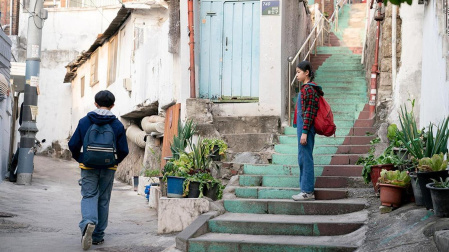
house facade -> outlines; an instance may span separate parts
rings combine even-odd
[[[10,81],[11,41],[6,34],[2,31],[0,31],[0,183],[2,182],[6,175],[8,168],[9,157],[11,153],[10,148],[11,130],[11,126],[13,115],[12,110],[13,102]]]

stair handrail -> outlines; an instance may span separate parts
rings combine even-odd
[[[319,10],[315,10],[319,12],[319,17],[318,21],[315,21],[315,24],[308,36],[294,57],[288,57],[288,88],[289,92],[288,101],[288,125],[291,126],[291,87],[295,84],[296,78],[292,78],[291,69],[295,64],[300,55],[306,47],[307,44],[308,50],[303,60],[310,59],[310,54],[314,48],[315,57],[317,52],[316,45],[317,40],[321,35],[321,46],[323,46],[324,38],[324,31],[327,31],[328,40],[330,40],[329,35],[331,31],[325,28],[325,22],[327,22],[330,28],[334,25],[334,30],[338,30],[338,18],[340,10],[347,2],[347,0],[340,0],[336,5],[333,13],[329,19],[326,18]],[[314,39],[311,45],[309,43],[313,35],[315,35]],[[318,32],[318,27],[320,27]]]

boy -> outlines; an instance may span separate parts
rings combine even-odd
[[[89,113],[81,119],[75,131],[68,144],[73,158],[78,162],[81,169],[81,195],[82,193],[81,207],[82,219],[79,225],[82,235],[81,243],[84,250],[89,249],[92,244],[96,245],[104,243],[104,230],[106,229],[108,222],[109,205],[115,172],[119,163],[127,156],[129,152],[124,127],[123,125],[110,110],[114,107],[115,97],[110,91],[104,90],[99,92],[95,96],[95,105],[97,109]],[[106,124],[110,125],[115,136],[116,164],[111,166],[94,166],[88,167],[83,164],[83,152],[80,152],[83,145],[85,136],[92,124],[101,126]]]

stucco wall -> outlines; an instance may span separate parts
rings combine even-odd
[[[422,51],[417,49],[423,47],[423,23],[424,5],[419,5],[415,0],[412,5],[402,4],[399,9],[399,14],[402,21],[400,32],[397,36],[402,50],[400,57],[398,57],[398,65],[396,79],[395,83],[393,83],[393,101],[388,119],[389,122],[399,124],[398,112],[400,111],[400,106],[404,104],[410,105],[409,99],[411,100],[415,100],[415,115],[419,118],[421,92],[420,91],[421,85]]]
[[[424,6],[423,32],[422,51],[422,78],[421,93],[420,122],[421,126],[426,126],[430,122],[437,123],[441,121],[444,117],[449,115],[449,82],[447,81],[448,53],[448,38],[445,34],[444,23],[444,16],[442,11],[443,7],[441,1],[429,1],[428,5]]]
[[[71,107],[72,101],[71,89],[70,84],[63,83],[64,76],[66,72],[65,66],[76,57],[81,50],[87,50],[99,33],[101,33],[108,27],[109,23],[115,16],[120,6],[104,8],[54,8],[48,9],[48,18],[45,22],[42,31],[42,47],[40,75],[40,89],[41,93],[38,98],[39,114],[37,118],[37,127],[39,131],[36,138],[48,140],[43,145],[43,150],[48,147],[55,141],[59,141],[63,148],[67,148],[67,139],[70,135],[72,127],[71,123],[72,113]],[[26,57],[25,52],[29,13],[23,12],[23,7],[20,13],[19,42],[13,46],[16,58],[19,62],[26,62]],[[17,133],[17,142],[20,137],[20,133]]]
[[[261,15],[260,20],[260,48],[259,85],[259,101],[255,103],[216,103],[213,108],[216,116],[247,116],[270,115],[278,116],[282,117],[285,113],[288,90],[287,89],[287,57],[294,55],[301,45],[306,35],[306,28],[310,21],[309,17],[305,14],[303,3],[280,0],[280,15]],[[185,100],[189,95],[188,89],[189,71],[188,73],[190,55],[188,45],[188,35],[181,29],[181,77],[182,81],[179,94],[182,105],[181,112],[182,118],[185,118]],[[181,2],[181,23],[187,25],[187,2]],[[195,43],[196,49],[196,70],[198,70],[198,53],[199,43]],[[195,13],[199,13],[200,6],[195,2]],[[195,40],[199,42],[199,35],[200,31],[197,28]],[[198,73],[196,76],[196,86],[198,94]],[[194,22],[199,22],[196,18]]]

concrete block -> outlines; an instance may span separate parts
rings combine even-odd
[[[443,231],[439,231],[435,232],[434,236],[434,240],[436,245],[438,249],[438,251],[449,251],[449,230],[441,230]]]
[[[158,209],[159,198],[160,199],[162,195],[160,188],[161,187],[156,186],[153,186],[151,187],[150,188],[149,203],[149,207],[156,209]]]
[[[199,216],[204,213],[208,212],[210,208],[209,201],[203,198],[167,198],[163,197],[159,199],[158,214],[158,233],[161,234],[167,233],[178,232],[184,230],[188,226]]]
[[[187,243],[188,239],[197,237],[208,232],[208,221],[216,215],[216,212],[210,212],[201,215],[197,218],[186,228],[180,233],[176,236],[176,248],[182,251],[187,251],[188,249],[188,245]]]
[[[159,183],[159,179],[156,177],[149,177],[139,176],[139,181],[137,193],[140,195],[145,195],[145,186],[150,184],[153,183]]]

